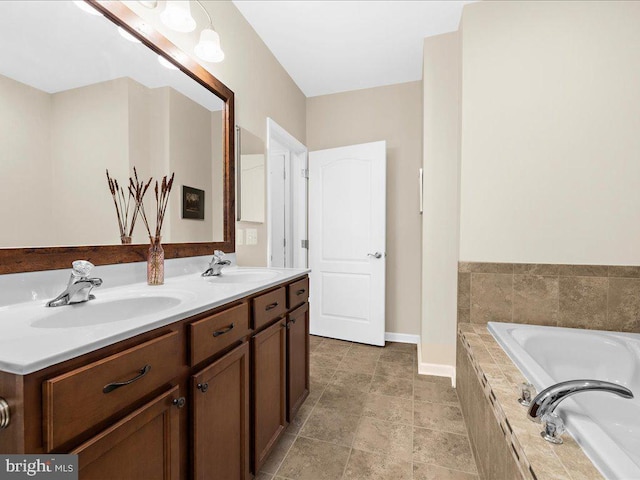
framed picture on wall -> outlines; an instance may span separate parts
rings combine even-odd
[[[205,196],[205,192],[206,191],[182,185],[182,219],[189,219],[204,220]]]

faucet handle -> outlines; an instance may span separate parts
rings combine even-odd
[[[526,407],[530,406],[532,398],[534,397],[536,392],[535,388],[532,384],[527,382],[520,383],[521,395],[518,401],[521,405]]]
[[[88,261],[82,260],[77,260],[72,263],[72,274],[77,277],[87,277],[90,273],[94,266],[93,264]]]
[[[221,258],[222,257],[226,255],[223,251],[219,250],[214,250],[214,256]]]
[[[546,413],[541,418],[544,428],[544,430],[540,433],[543,438],[548,441],[555,444],[562,444],[563,442],[561,435],[566,431],[564,423],[561,417],[555,413]]]

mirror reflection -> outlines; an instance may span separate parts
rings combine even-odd
[[[116,214],[105,171],[126,186],[135,166],[140,177],[159,179],[175,171],[175,182],[163,228],[163,243],[223,241],[224,102],[183,73],[161,65],[156,54],[142,44],[125,38],[115,25],[102,16],[84,13],[71,2],[29,1],[2,1],[0,6],[0,127],[0,220],[3,226],[0,236],[0,247],[70,246],[120,244],[120,236]],[[143,225],[137,224],[132,243],[148,243]],[[155,199],[152,194],[145,197],[145,208],[152,213],[155,208]]]
[[[265,146],[263,141],[255,135],[243,128],[236,126],[237,164],[237,220],[245,222],[252,222],[263,223],[265,216]]]

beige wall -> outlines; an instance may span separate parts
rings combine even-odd
[[[307,145],[310,151],[382,140],[387,141],[387,208],[386,331],[409,334],[420,334],[420,295],[421,220],[419,212],[418,170],[421,166],[422,154],[422,81],[308,98],[307,103]]]
[[[463,18],[463,66],[461,216],[460,259],[465,261],[640,265],[640,102],[640,2],[541,2],[526,2],[480,2],[465,6]]]
[[[52,224],[52,209],[48,202],[43,202],[42,198],[49,198],[52,186],[50,179],[51,174],[50,153],[51,101],[50,95],[4,76],[0,75],[0,180],[2,184],[0,191],[0,218],[3,224],[0,235],[0,247],[9,247],[38,245],[46,241],[51,234]]]
[[[217,64],[205,64],[206,68],[234,92],[236,123],[259,137],[266,142],[266,118],[270,117],[301,142],[305,143],[306,98],[277,60],[231,1],[202,1],[203,4],[212,17],[215,27],[221,38],[221,44],[225,54],[225,60]],[[147,20],[157,29],[185,51],[191,52],[198,41],[198,31],[186,34],[172,32],[163,26],[159,20],[160,9],[150,10],[133,1],[124,1],[126,5]],[[260,266],[267,264],[267,232],[266,223],[261,224],[239,223],[240,228],[256,228],[258,232],[258,245],[237,248],[239,264]],[[202,13],[193,7],[192,12],[197,18],[200,26],[207,22]]]
[[[422,231],[422,314],[421,337],[422,362],[431,365],[432,373],[444,374],[448,371],[437,370],[443,366],[455,364],[457,272],[459,232],[460,122],[460,86],[461,66],[460,33],[455,32],[424,39],[423,83],[424,87],[424,209]]]

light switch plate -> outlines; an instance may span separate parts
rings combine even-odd
[[[257,229],[249,228],[247,229],[246,230],[246,245],[257,245],[258,241],[257,236]]]

